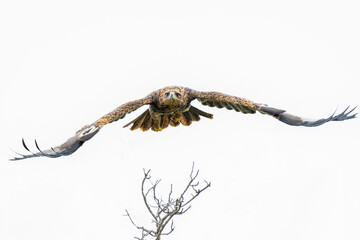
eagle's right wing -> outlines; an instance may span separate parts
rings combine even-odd
[[[22,141],[23,147],[31,154],[26,154],[26,155],[15,152],[15,153],[20,155],[9,160],[13,161],[25,159],[29,158],[45,156],[45,157],[56,158],[62,156],[70,155],[83,145],[84,142],[92,138],[99,130],[101,129],[92,125],[87,125],[80,129],[77,133],[62,144],[61,145],[44,150],[41,150],[36,140],[35,139],[35,144],[38,151],[35,153],[31,151],[25,143],[23,138]]]
[[[60,145],[49,149],[43,150],[40,149],[36,141],[35,142],[36,147],[39,152],[32,152],[25,143],[22,139],[22,143],[24,147],[30,154],[21,154],[14,152],[20,156],[9,159],[13,161],[36,157],[41,157],[43,156],[53,158],[69,155],[73,153],[87,141],[97,134],[100,129],[105,125],[112,122],[116,121],[125,117],[125,115],[134,111],[144,105],[152,103],[153,98],[151,94],[147,96],[147,97],[125,103],[97,120],[93,123],[85,126],[76,132],[76,134]]]

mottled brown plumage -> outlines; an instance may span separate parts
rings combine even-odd
[[[330,121],[340,121],[355,118],[356,114],[350,115],[355,108],[348,111],[349,106],[341,113],[337,115],[332,114],[329,118],[314,120],[310,120],[290,114],[284,110],[273,108],[263,104],[256,103],[246,99],[217,92],[206,92],[196,91],[192,89],[176,86],[170,86],[155,91],[143,98],[125,103],[111,112],[98,119],[93,123],[84,127],[77,131],[75,135],[59,146],[42,151],[35,140],[35,142],[38,152],[32,153],[23,141],[24,148],[32,154],[25,155],[19,154],[19,157],[15,157],[10,160],[17,160],[35,157],[45,156],[53,158],[72,154],[86,141],[92,138],[105,125],[123,118],[130,113],[145,105],[149,105],[148,109],[136,118],[123,127],[127,127],[131,125],[130,130],[140,129],[145,132],[150,129],[154,131],[160,131],[170,126],[175,127],[181,124],[185,126],[191,125],[193,121],[198,121],[203,117],[212,119],[214,115],[202,111],[191,105],[191,102],[196,99],[204,105],[212,107],[224,108],[247,114],[253,114],[258,112],[272,116],[281,121],[287,124],[295,126],[304,126],[311,127],[318,126]]]

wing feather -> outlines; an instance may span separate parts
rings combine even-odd
[[[204,105],[206,105],[212,107],[217,106],[215,107],[222,108],[224,107],[229,110],[234,110],[238,112],[247,113],[255,113],[260,108],[260,104],[258,104],[247,99],[229,95],[223,93],[217,92],[207,92],[193,91],[192,93],[192,97],[196,99],[202,103]]]

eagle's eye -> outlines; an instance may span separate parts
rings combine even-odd
[[[165,96],[168,97],[170,93],[169,92],[165,92]]]
[[[177,92],[175,94],[177,98],[181,98],[181,94]]]

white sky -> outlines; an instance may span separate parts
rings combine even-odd
[[[9,148],[22,152],[21,137],[25,138],[33,150],[35,137],[43,149],[61,143],[84,125],[90,123],[123,103],[142,97],[154,90],[169,85],[181,85],[200,90],[216,90],[285,109],[292,113],[311,118],[326,117],[335,110],[360,104],[360,3],[356,1],[47,1],[1,1],[0,6],[0,76],[1,82],[0,123],[2,127],[0,161],[0,239],[8,240],[31,239],[78,239],[94,240],[131,239],[139,233],[123,215],[127,208],[137,223],[147,225],[151,222],[140,195],[140,185],[144,168],[152,170],[153,179],[161,178],[164,194],[171,182],[179,192],[187,183],[192,161],[200,172],[199,178],[211,181],[213,186],[195,200],[192,208],[187,214],[175,218],[175,231],[167,239],[287,239],[360,239],[360,196],[359,119],[343,122],[329,123],[317,128],[292,127],[260,114],[248,115],[206,107],[194,101],[195,106],[214,114],[214,120],[204,119],[188,127],[169,128],[160,133],[132,131],[121,127],[143,112],[143,108],[115,123],[107,126],[73,155],[56,159],[41,158],[15,162],[6,161],[12,154]]]

